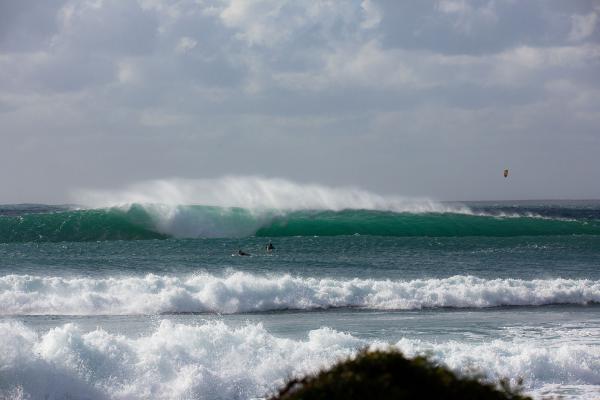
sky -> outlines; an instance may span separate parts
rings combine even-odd
[[[85,189],[116,190],[152,180],[217,180],[223,176],[279,178],[291,182],[338,187],[356,187],[385,195],[417,196],[445,200],[600,198],[600,1],[528,0],[313,1],[309,0],[126,0],[0,0],[0,203],[73,203],[73,194]],[[510,168],[509,178],[502,177],[503,168]]]

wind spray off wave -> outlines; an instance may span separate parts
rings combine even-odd
[[[319,185],[302,185],[279,179],[229,177],[215,180],[177,180],[140,183],[119,191],[82,191],[75,195],[74,202],[87,205],[82,209],[63,209],[44,212],[23,209],[20,214],[11,208],[9,215],[0,215],[0,242],[124,240],[174,238],[235,238],[253,236],[277,237],[286,236],[311,236],[362,235],[407,237],[412,236],[446,237],[451,236],[498,236],[600,234],[600,221],[596,218],[568,213],[564,219],[560,213],[547,216],[532,212],[522,214],[497,210],[477,211],[463,205],[436,202],[428,199],[409,199],[397,196],[383,196],[354,188],[330,188]]]
[[[271,179],[255,177],[225,177],[218,179],[192,180],[179,179],[150,181],[135,184],[121,190],[98,191],[94,190],[81,190],[74,193],[73,199],[76,203],[97,208],[133,204],[158,204],[171,206],[188,205],[198,205],[228,208],[242,208],[256,212],[267,210],[271,211],[324,210],[338,211],[348,209],[353,209],[419,213],[430,212],[468,212],[468,208],[455,206],[451,207],[428,199],[420,198],[414,199],[398,196],[383,196],[353,187],[330,187],[314,184],[300,184],[282,179]]]

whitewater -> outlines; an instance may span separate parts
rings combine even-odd
[[[252,399],[268,397],[290,377],[318,371],[365,348],[395,348],[410,356],[424,354],[462,374],[478,374],[493,383],[505,378],[535,398],[557,395],[567,399],[600,398],[600,201],[447,202],[380,195],[354,187],[332,187],[256,177],[228,177],[211,180],[168,180],[144,182],[113,190],[75,190],[70,205],[0,205],[0,399]],[[269,254],[264,247],[271,239],[276,249]],[[251,256],[237,256],[240,248]]]
[[[404,281],[350,280],[294,277],[289,275],[256,276],[241,272],[236,272],[224,277],[202,274],[186,277],[148,275],[139,277],[92,279],[80,278],[71,279],[22,275],[8,275],[0,278],[0,301],[3,305],[1,312],[7,315],[113,315],[179,313],[241,313],[283,310],[305,310],[350,307],[357,307],[373,310],[409,310],[440,307],[473,308],[508,306],[533,306],[557,304],[581,304],[600,303],[600,281],[564,279],[539,280],[501,279],[488,280],[469,276],[455,276],[450,278]]]

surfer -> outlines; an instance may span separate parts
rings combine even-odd
[[[266,251],[268,252],[272,252],[274,249],[274,247],[271,241],[269,241],[269,242],[265,247]]]
[[[241,256],[250,256],[250,254],[243,251],[244,250],[239,249],[238,251],[238,255]]]

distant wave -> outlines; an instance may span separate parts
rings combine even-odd
[[[458,276],[442,279],[421,279],[406,281],[359,279],[307,278],[284,275],[262,276],[239,272],[223,276],[201,274],[184,277],[149,275],[140,277],[104,278],[100,279],[84,278],[45,277],[25,275],[8,275],[0,278],[0,315],[106,315],[149,314],[190,312],[201,313],[238,313],[296,309],[303,310],[349,307],[388,310],[404,310],[445,307],[464,308],[478,308],[504,306],[535,306],[553,304],[584,304],[600,302],[600,281],[565,279],[532,280],[510,279],[483,279],[470,276]]]
[[[405,237],[414,236],[446,237],[451,236],[494,236],[600,234],[600,222],[595,220],[581,220],[553,218],[534,216],[474,214],[467,211],[429,212],[400,212],[373,210],[300,210],[296,211],[266,210],[259,211],[240,208],[229,208],[209,206],[173,206],[154,204],[134,204],[125,206],[99,209],[60,210],[30,213],[23,209],[20,215],[0,215],[0,242],[127,240],[177,238],[199,238],[262,236],[266,237],[299,236],[368,235]]]
[[[170,236],[159,232],[150,214],[142,207],[131,207],[127,209],[113,208],[109,209],[75,210],[62,210],[30,213],[26,210],[21,210],[21,215],[0,215],[0,242],[65,241],[129,240],[166,238]]]
[[[525,377],[524,385],[528,392],[542,394],[549,388],[556,392],[556,382],[569,388],[568,397],[591,399],[596,398],[600,380],[600,353],[598,345],[580,344],[576,339],[598,338],[598,329],[572,331],[578,336],[562,343],[553,338],[558,334],[552,329],[547,329],[535,337],[508,335],[492,341],[441,342],[404,338],[395,343],[367,340],[325,327],[309,331],[306,339],[288,339],[275,336],[259,324],[248,323],[235,328],[222,322],[199,321],[191,326],[162,319],[151,332],[131,338],[99,329],[88,332],[71,323],[38,333],[19,322],[0,322],[0,398],[17,399],[67,398],[104,399],[143,398],[169,399],[192,398],[247,399],[264,397],[281,386],[288,377],[313,373],[355,353],[362,347],[379,348],[395,347],[410,356],[424,353],[455,370],[470,374],[476,371],[494,381],[504,377],[512,378]]]
[[[229,177],[213,180],[177,180],[144,182],[119,191],[80,191],[73,199],[86,207],[65,207],[34,205],[0,206],[0,242],[127,240],[177,238],[223,238],[255,236],[275,237],[282,236],[332,236],[336,235],[417,236],[441,237],[446,236],[513,236],[536,235],[600,235],[600,209],[582,210],[575,208],[540,207],[536,208],[508,207],[471,208],[460,204],[441,203],[427,199],[411,199],[395,196],[382,196],[355,188],[332,188],[319,185],[302,185],[280,179],[268,179],[253,177]]]

